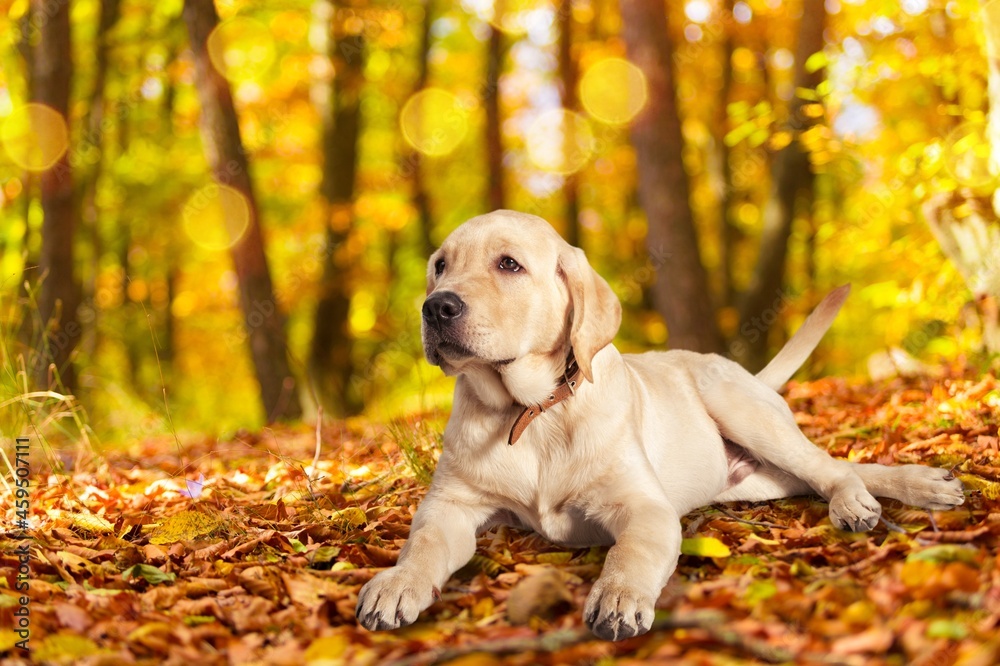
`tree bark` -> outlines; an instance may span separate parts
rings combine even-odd
[[[230,249],[240,288],[240,301],[248,340],[257,378],[260,384],[262,402],[267,421],[297,418],[302,414],[295,380],[289,368],[283,317],[275,296],[265,253],[258,206],[254,195],[247,158],[242,142],[229,84],[213,66],[208,55],[207,38],[218,23],[218,17],[212,0],[185,0],[183,15],[188,30],[195,63],[196,85],[201,106],[201,126],[204,148],[215,180],[236,189],[244,196],[249,208],[249,223],[244,234]]]
[[[421,152],[412,149],[409,158],[412,169],[412,174],[414,193],[414,204],[417,209],[424,255],[429,257],[435,250],[432,233],[433,223],[429,197],[424,179],[424,173]],[[420,49],[418,56],[418,73],[414,88],[414,93],[420,92],[426,87],[429,74],[429,57],[431,42],[431,25],[433,18],[434,0],[424,0],[424,17],[421,34]]]
[[[76,223],[73,204],[73,183],[68,150],[54,165],[40,175],[40,194],[43,213],[42,242],[39,262],[41,278],[38,300],[39,315],[44,328],[35,373],[36,384],[40,387],[58,386],[49,368],[54,366],[61,381],[61,388],[70,392],[75,389],[76,377],[71,357],[83,331],[75,315],[79,302],[79,288],[74,275],[73,241]],[[68,110],[72,73],[69,1],[63,0],[54,4],[31,0],[35,15],[43,13],[49,18],[39,24],[39,42],[33,54],[32,91],[34,101],[44,104],[58,112],[69,126]]]
[[[559,67],[562,90],[562,105],[565,110],[575,111],[578,105],[577,100],[578,71],[573,52],[573,31],[572,0],[561,0],[558,11],[560,36],[559,41]],[[578,177],[575,172],[565,176],[563,191],[565,199],[565,238],[569,244],[579,247],[581,243],[579,220],[579,198]],[[565,140],[568,150],[572,150],[571,146],[575,139],[570,131],[571,126],[567,123]]]
[[[319,298],[314,318],[314,330],[310,353],[310,371],[320,400],[332,414],[343,416],[360,412],[363,405],[361,392],[352,383],[355,373],[352,351],[354,342],[348,325],[352,291],[349,281],[351,270],[344,255],[344,246],[355,223],[354,196],[360,122],[360,96],[364,81],[364,40],[362,35],[337,35],[337,26],[343,22],[336,16],[337,2],[325,0],[328,14],[327,55],[334,64],[337,78],[329,87],[323,131],[323,168],[320,192],[327,211],[326,243]]]
[[[720,306],[731,307],[734,303],[734,291],[733,282],[735,249],[738,233],[738,228],[733,218],[734,190],[731,161],[733,152],[723,139],[728,130],[728,108],[730,103],[733,84],[732,56],[734,49],[734,39],[731,25],[727,24],[722,27],[725,32],[722,45],[722,56],[723,78],[718,104],[717,121],[717,140],[720,150],[719,158],[723,191],[720,198],[719,237],[719,262],[721,270]],[[723,11],[731,15],[733,7],[733,0],[726,0],[723,5]]]
[[[500,104],[500,78],[502,70],[504,52],[502,31],[492,26],[488,44],[486,84],[484,90],[484,100],[486,119],[485,133],[486,137],[487,167],[489,181],[487,198],[488,208],[491,211],[504,208],[505,195],[503,161],[502,122]]]
[[[648,220],[647,248],[656,272],[653,299],[657,309],[665,319],[669,334],[668,342],[672,348],[708,352],[722,351],[722,340],[716,323],[706,272],[700,258],[694,221],[689,199],[690,187],[682,157],[683,141],[672,70],[673,47],[667,27],[666,8],[662,0],[621,0],[620,5],[624,27],[623,32],[629,59],[642,70],[647,80],[649,101],[633,122],[631,136],[637,157],[639,198]]]
[[[99,340],[96,334],[98,309],[93,305],[101,255],[103,254],[103,244],[100,232],[99,218],[100,212],[97,201],[97,191],[103,169],[105,153],[104,145],[105,132],[104,121],[107,102],[105,93],[109,60],[109,33],[119,18],[120,12],[120,0],[101,0],[98,28],[95,40],[94,81],[87,112],[83,123],[86,133],[83,141],[88,147],[92,146],[98,153],[97,161],[89,171],[83,174],[84,182],[82,195],[83,233],[89,237],[91,244],[90,265],[83,282],[83,299],[92,313],[89,325],[93,333],[84,342],[83,348],[87,357],[93,357]]]
[[[798,202],[803,196],[811,203],[814,177],[806,150],[797,137],[779,152],[772,165],[772,192],[769,211],[765,215],[758,256],[754,273],[740,303],[740,339],[745,342],[746,352],[738,360],[751,371],[760,370],[768,360],[768,329],[760,323],[775,317],[766,315],[786,296],[782,291],[789,240]],[[798,43],[796,48],[794,81],[796,89],[815,89],[822,80],[823,74],[821,69],[811,73],[806,70],[806,62],[812,54],[822,50],[826,15],[824,0],[804,0],[803,13],[799,26]],[[793,130],[799,135],[816,122],[803,114],[804,99],[797,97],[792,101],[788,119]]]

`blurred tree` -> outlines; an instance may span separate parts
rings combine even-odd
[[[350,386],[355,371],[352,353],[353,341],[349,324],[352,288],[350,267],[346,260],[346,245],[356,221],[354,205],[359,133],[361,121],[360,100],[364,79],[365,40],[360,32],[344,33],[344,17],[338,15],[338,1],[322,0],[324,4],[318,13],[325,18],[327,55],[336,74],[327,88],[323,121],[323,166],[320,190],[325,210],[326,234],[323,268],[314,320],[314,328],[310,352],[310,372],[320,400],[331,413],[339,415],[354,414],[363,408],[360,392]]]
[[[208,51],[208,37],[220,22],[212,0],[185,0],[183,14],[188,31],[195,64],[196,85],[201,106],[201,125],[204,149],[216,182],[234,188],[246,201],[249,217],[245,232],[231,245],[231,253],[237,276],[246,332],[267,421],[296,418],[302,413],[295,381],[289,369],[284,328],[284,317],[275,298],[265,253],[258,208],[253,189],[247,160],[228,82],[213,66]]]
[[[722,351],[723,343],[716,321],[705,268],[702,264],[690,201],[690,186],[683,159],[684,147],[672,70],[673,50],[663,3],[659,0],[620,0],[624,39],[630,60],[642,70],[647,80],[649,102],[632,123],[631,136],[637,159],[639,197],[648,222],[647,248],[656,272],[653,294],[654,304],[666,321],[670,348],[709,352]]]
[[[82,226],[90,242],[90,265],[83,282],[83,300],[96,317],[98,309],[93,305],[103,249],[99,220],[98,187],[105,161],[105,131],[106,88],[109,60],[110,32],[120,16],[120,0],[101,0],[94,53],[94,80],[83,122],[85,134],[81,142],[83,150],[95,150],[97,157],[93,165],[82,173]],[[99,337],[91,334],[84,342],[86,356],[92,356]],[[96,329],[96,320],[89,322]]]
[[[79,288],[74,275],[74,240],[76,213],[73,204],[73,185],[69,154],[67,149],[52,166],[40,174],[40,196],[43,213],[42,240],[39,263],[41,274],[38,298],[38,309],[43,328],[35,376],[36,385],[42,388],[52,386],[54,380],[49,374],[49,365],[54,365],[60,375],[62,387],[71,392],[77,383],[71,355],[83,332],[75,314],[79,301]],[[45,20],[34,22],[40,34],[33,55],[30,89],[33,101],[43,104],[56,111],[68,127],[71,81],[73,72],[70,30],[70,2],[49,3],[42,0],[31,0],[32,14]]]
[[[503,33],[499,28],[491,26],[487,49],[487,62],[486,81],[483,89],[486,117],[485,140],[487,157],[488,185],[487,204],[490,211],[505,208],[505,190],[503,160],[504,152],[502,134],[501,101],[500,79],[502,74],[504,55],[504,46]]]
[[[789,239],[797,210],[810,210],[813,199],[814,174],[803,138],[821,115],[810,111],[821,108],[816,102],[815,92],[823,78],[824,68],[814,64],[810,57],[823,50],[823,37],[826,20],[825,0],[803,0],[802,16],[799,23],[794,65],[794,79],[795,93],[788,112],[788,124],[795,137],[773,158],[771,178],[772,193],[766,207],[758,254],[750,283],[739,299],[740,335],[745,344],[737,348],[745,351],[737,360],[753,372],[765,366],[769,356],[768,335],[757,329],[760,320],[776,302],[781,302]]]
[[[559,29],[559,69],[563,108],[576,112],[578,106],[577,99],[578,71],[574,53],[573,32],[573,0],[561,0],[557,9]],[[563,191],[565,199],[565,238],[571,245],[579,247],[581,243],[579,220],[579,197],[578,178],[575,172],[565,176]],[[568,153],[575,144],[571,123],[566,123],[564,140]]]
[[[420,227],[420,236],[423,246],[423,254],[429,257],[435,249],[433,238],[433,220],[420,151],[411,149],[408,158],[412,171],[414,204],[417,209]],[[434,0],[424,0],[424,15],[421,27],[417,66],[417,76],[414,86],[413,94],[418,93],[426,88],[429,74],[429,62],[431,43],[431,29],[434,18]]]

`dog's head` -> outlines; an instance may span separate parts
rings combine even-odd
[[[429,259],[427,275],[427,296],[422,309],[422,334],[426,358],[449,374],[460,374],[474,367],[492,367],[505,376],[544,373],[544,382],[551,384],[553,364],[564,363],[570,346],[585,377],[593,382],[591,362],[595,354],[613,340],[621,321],[621,305],[608,284],[590,267],[582,250],[568,245],[547,222],[535,216],[509,211],[498,211],[468,220],[448,236],[440,248]]]

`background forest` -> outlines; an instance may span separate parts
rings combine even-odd
[[[15,395],[31,409],[0,409],[4,434],[20,433],[29,419],[47,429],[74,429],[84,407],[91,427],[112,442],[171,430],[219,432],[324,410],[327,415],[387,418],[447,404],[451,383],[421,358],[418,322],[427,255],[462,220],[501,207],[539,214],[586,252],[625,304],[619,344],[625,350],[682,347],[726,353],[753,368],[761,365],[829,288],[850,280],[855,290],[808,372],[864,374],[874,353],[884,367],[986,362],[998,348],[996,296],[1000,295],[1000,240],[992,198],[997,183],[989,121],[993,6],[970,0],[687,0],[497,0],[217,0],[20,0],[0,2],[0,314],[2,407]]]

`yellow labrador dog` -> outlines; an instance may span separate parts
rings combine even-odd
[[[928,509],[946,509],[963,503],[963,486],[949,471],[916,465],[894,467],[838,461],[805,439],[778,390],[807,358],[833,320],[848,292],[845,286],[831,293],[763,372],[755,376],[724,357],[678,350],[625,356],[610,344],[620,325],[621,307],[609,285],[590,267],[582,251],[567,244],[542,218],[509,211],[499,211],[469,220],[453,232],[429,261],[422,325],[425,357],[450,375],[457,375],[453,410],[444,434],[444,448],[430,490],[414,516],[410,537],[394,567],[377,575],[360,592],[356,613],[360,624],[373,631],[411,624],[438,595],[441,586],[474,555],[477,532],[500,521],[531,528],[553,542],[575,547],[611,544],[602,573],[586,600],[584,620],[598,637],[616,641],[649,631],[657,598],[677,564],[681,539],[680,517],[695,508],[718,502],[766,500],[816,492],[829,502],[832,523],[852,532],[871,529],[881,516],[877,495]]]

